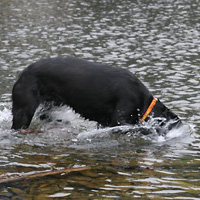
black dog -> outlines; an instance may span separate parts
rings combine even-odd
[[[77,112],[87,119],[96,121],[103,126],[113,126],[138,123],[148,108],[154,98],[150,92],[142,83],[139,79],[130,72],[124,69],[116,67],[112,67],[102,64],[98,64],[75,58],[52,58],[41,60],[31,65],[24,70],[15,84],[12,92],[13,106],[12,110],[13,114],[13,120],[12,129],[25,129],[30,125],[32,118],[39,104],[47,102],[54,102],[58,105],[66,104],[73,108]],[[181,122],[178,117],[167,108],[158,100],[152,110],[151,114],[154,117],[161,117],[166,119],[166,122],[173,120],[171,127],[179,126]]]

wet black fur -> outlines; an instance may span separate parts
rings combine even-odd
[[[136,124],[149,106],[153,98],[152,94],[142,83],[137,77],[127,70],[102,64],[98,64],[75,58],[51,58],[47,59],[41,60],[28,66],[20,75],[13,88],[12,94],[13,106],[12,110],[13,116],[13,120],[12,129],[24,129],[29,127],[33,116],[37,108],[41,103],[50,102],[54,102],[58,105],[67,105],[71,107],[82,116],[90,120],[94,120],[103,126],[114,126],[128,124]],[[167,121],[174,119],[179,121],[172,126],[174,126],[181,123],[177,116],[173,113],[159,101],[158,101],[152,112],[154,117],[164,117]]]

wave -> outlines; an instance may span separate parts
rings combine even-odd
[[[188,142],[188,137],[191,137],[192,131],[191,126],[185,125],[177,129],[173,129],[166,134],[165,131],[157,132],[159,125],[158,120],[153,118],[143,123],[135,125],[130,125],[114,127],[103,128],[97,129],[97,123],[86,120],[80,117],[80,115],[74,113],[71,109],[66,106],[56,108],[52,110],[51,114],[52,118],[51,122],[42,121],[38,119],[36,114],[30,127],[30,130],[35,130],[28,133],[18,132],[14,132],[10,130],[12,120],[11,107],[11,103],[2,103],[0,106],[0,148],[4,148],[6,146],[8,148],[14,145],[25,144],[29,145],[44,146],[52,146],[50,145],[59,146],[66,146],[74,148],[87,148],[100,146],[107,147],[123,145],[131,144],[130,145],[137,143],[139,140],[148,143],[156,143],[160,145],[169,141],[175,140],[175,138],[185,138]]]

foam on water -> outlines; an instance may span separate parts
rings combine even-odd
[[[188,125],[184,125],[183,127],[176,128],[171,130],[165,134],[161,134],[156,131],[156,127],[150,126],[149,123],[142,123],[144,124],[130,125],[114,127],[99,129],[94,129],[90,131],[88,131],[82,132],[78,134],[77,139],[82,140],[86,140],[84,139],[90,140],[100,138],[98,139],[105,138],[110,138],[116,136],[120,138],[121,137],[125,137],[134,139],[139,137],[147,140],[151,140],[153,142],[158,142],[160,143],[165,142],[174,138],[180,137],[187,134],[190,135],[191,131],[191,129]]]
[[[48,136],[56,138],[61,138],[65,137],[65,140],[75,142],[79,141],[83,142],[99,142],[109,140],[120,140],[122,139],[130,142],[133,140],[142,139],[150,141],[154,143],[161,143],[165,142],[174,138],[179,138],[183,136],[190,135],[192,131],[188,125],[183,125],[185,126],[175,129],[173,129],[165,134],[168,125],[174,121],[170,121],[163,129],[163,132],[158,132],[157,129],[160,128],[160,122],[158,122],[158,118],[151,118],[146,122],[139,124],[114,127],[109,127],[97,129],[97,123],[81,118],[79,114],[76,114],[73,110],[66,106],[61,106],[63,107],[58,107],[52,110],[51,114],[52,122],[50,123],[43,122],[42,124],[40,120],[41,129],[46,131]],[[159,118],[160,121],[164,119]]]
[[[0,116],[0,131],[1,129],[0,138],[0,144],[1,148],[6,147],[8,148],[14,145],[25,144],[29,145],[44,146],[54,145],[55,146],[69,146],[77,148],[84,148],[84,145],[88,147],[88,143],[92,147],[102,146],[102,144],[110,146],[111,144],[116,146],[120,144],[121,146],[125,141],[126,145],[131,144],[139,139],[140,139],[154,143],[158,143],[158,145],[174,139],[175,138],[185,138],[190,136],[191,130],[188,126],[184,126],[178,129],[174,129],[170,131],[166,134],[161,134],[156,131],[156,126],[160,126],[155,119],[151,119],[147,122],[140,124],[134,125],[130,125],[114,127],[103,128],[97,129],[97,123],[82,119],[79,115],[74,113],[74,111],[65,106],[56,108],[51,111],[52,122],[42,121],[37,118],[37,113],[31,124],[30,130],[37,130],[42,132],[40,133],[21,133],[13,132],[10,130],[12,118],[11,109],[11,104],[1,105]]]
[[[11,125],[12,116],[11,109],[11,104],[9,103],[1,103],[0,106],[0,130],[2,130],[9,129]]]

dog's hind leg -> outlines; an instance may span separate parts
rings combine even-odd
[[[21,84],[20,81],[14,85],[12,93],[13,107],[12,106],[13,120],[12,129],[18,130],[19,129],[27,129],[30,124],[33,116],[40,102],[39,101],[39,100],[36,88],[32,85],[31,89],[29,86],[29,84]]]

